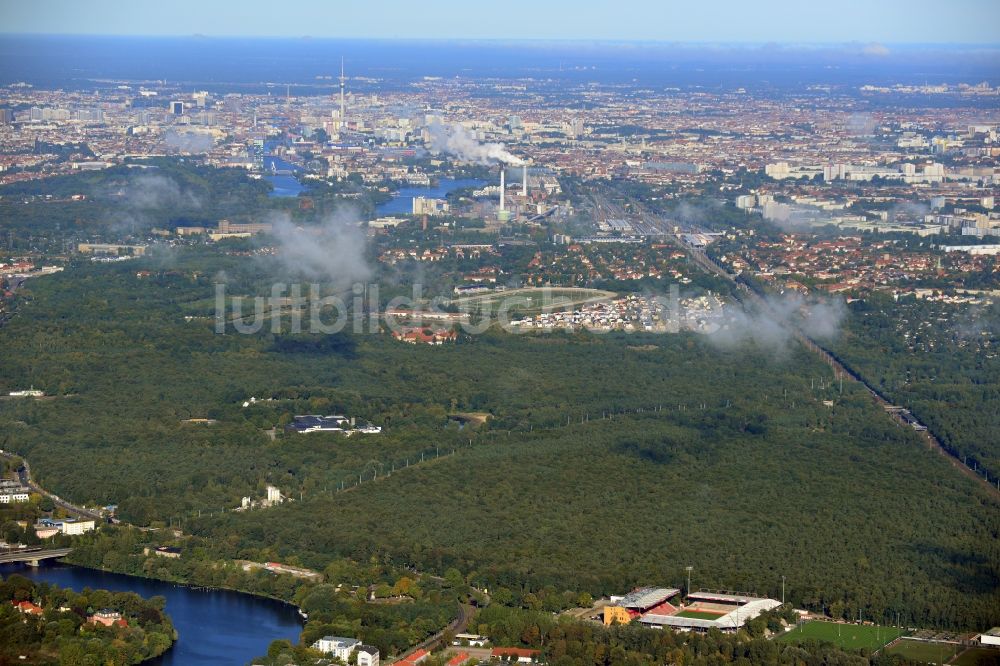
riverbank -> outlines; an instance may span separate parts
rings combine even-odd
[[[288,640],[296,644],[303,626],[297,607],[288,601],[226,589],[203,589],[177,582],[55,562],[36,568],[5,564],[0,571],[6,577],[14,573],[36,581],[43,581],[78,591],[87,588],[136,593],[145,598],[163,597],[165,610],[172,618],[178,637],[171,649],[148,663],[158,666],[203,665],[226,663],[244,663],[265,652],[273,640]]]
[[[466,188],[480,188],[487,184],[485,180],[474,178],[457,179],[441,178],[432,186],[409,186],[403,187],[392,193],[390,199],[377,205],[375,211],[377,216],[396,215],[407,215],[412,214],[412,202],[415,197],[438,198],[446,198],[451,192]]]
[[[59,560],[60,564],[98,572],[175,585],[182,586],[195,591],[236,593],[279,603],[294,609],[297,613],[302,614],[302,609],[291,600],[258,590],[253,590],[236,586],[199,584],[181,577],[168,577],[152,575],[148,573],[140,574],[125,570],[118,570],[100,566],[95,566],[85,562],[75,561],[72,554]],[[221,567],[236,566],[235,563],[217,561],[213,564]]]
[[[18,612],[0,612],[0,664],[26,660],[32,663],[82,663],[85,656],[96,659],[95,663],[161,663],[179,637],[169,614],[165,612],[165,600],[161,597],[107,589],[103,586],[87,586],[76,588],[49,581],[41,585],[33,570],[26,575],[16,576],[17,571],[7,572],[0,593],[0,604],[12,604]]]

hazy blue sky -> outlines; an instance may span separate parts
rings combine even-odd
[[[243,0],[235,2],[205,0],[0,0],[0,32],[155,35],[275,36],[508,39],[581,39],[734,42],[871,42],[1000,43],[1000,0],[653,0],[499,0],[494,2],[446,0]]]

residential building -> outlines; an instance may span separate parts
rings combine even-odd
[[[422,649],[418,649],[413,652],[404,658],[398,661],[397,664],[401,666],[414,666],[421,663],[430,657],[430,653],[426,650]]]
[[[53,529],[58,530],[58,532],[67,535],[79,535],[94,530],[96,526],[94,520],[80,520],[69,518],[58,520],[46,519],[42,518],[35,526],[36,534],[41,536],[41,533]]]
[[[379,666],[380,660],[380,655],[379,650],[375,647],[367,645],[360,645],[357,649],[357,666]]]
[[[15,602],[11,602],[18,611],[24,614],[33,615],[42,615],[44,611],[43,608],[29,601],[25,601]]]
[[[351,654],[355,649],[362,645],[361,641],[353,638],[330,636],[326,636],[319,639],[313,643],[312,647],[326,654],[328,654],[347,663]]]
[[[101,609],[88,618],[88,622],[95,624],[100,624],[107,627],[114,626],[127,626],[127,622],[118,611],[107,609]]]

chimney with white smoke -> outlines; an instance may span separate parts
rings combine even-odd
[[[499,208],[500,212],[505,210],[505,165],[501,163],[500,174],[500,187]]]
[[[444,125],[438,122],[431,122],[426,129],[428,137],[428,148],[433,154],[448,153],[468,162],[485,165],[494,164],[500,162],[512,165],[519,165],[523,163],[521,159],[510,153],[502,143],[480,143],[474,133],[460,124]]]

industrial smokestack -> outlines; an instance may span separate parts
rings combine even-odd
[[[528,168],[526,164],[522,168],[522,195],[526,198],[528,195]]]
[[[499,210],[504,212],[505,208],[505,165],[501,163],[500,168],[500,187]]]

